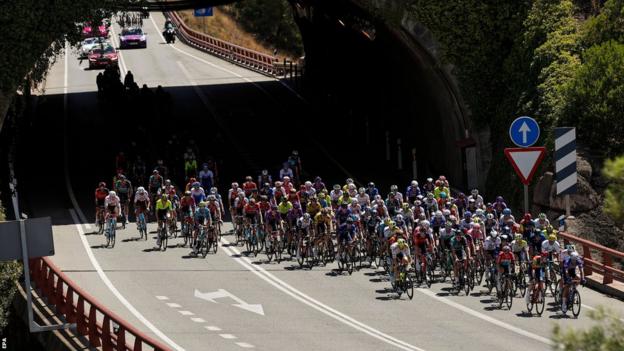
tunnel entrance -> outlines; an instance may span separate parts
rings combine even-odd
[[[455,185],[465,189],[479,186],[477,143],[471,136],[469,119],[454,85],[441,69],[440,63],[404,28],[393,28],[374,18],[347,0],[328,3],[314,2],[306,8],[294,2],[295,19],[301,30],[306,54],[306,82],[317,102],[324,105],[327,112],[314,118],[328,124],[349,142],[345,148],[357,151],[359,161],[366,160],[371,165],[385,165],[385,170],[406,181],[411,178],[415,167],[419,179],[444,174],[451,178]]]

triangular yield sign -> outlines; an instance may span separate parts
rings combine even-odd
[[[526,185],[530,183],[533,176],[538,166],[544,157],[546,149],[543,147],[528,147],[526,148],[506,148],[504,152],[517,174],[520,178],[522,183]]]

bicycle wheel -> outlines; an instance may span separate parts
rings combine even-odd
[[[561,294],[562,292],[560,287],[562,284],[561,280],[559,279],[556,283],[555,292],[553,296],[556,304],[559,306],[561,302]]]
[[[409,275],[406,274],[406,278],[405,282],[406,286],[406,293],[410,300],[412,300],[414,295],[414,283],[412,279]]]
[[[496,293],[497,298],[499,306],[499,309],[502,309],[502,307],[505,301],[505,293],[504,295],[505,290],[505,286],[503,285],[501,288],[502,291],[500,293],[497,286],[495,287]]]
[[[465,275],[466,277],[465,279],[463,275],[458,278],[461,280],[463,280],[463,285],[464,291],[466,296],[469,296],[470,290],[470,285],[468,281],[469,280],[470,280],[468,272],[467,271]],[[459,273],[462,274],[463,274],[463,272]]]
[[[219,243],[217,233],[214,232],[211,234],[215,236],[213,236],[213,240],[212,244],[213,246],[212,248],[213,254],[216,254],[218,250]]]
[[[343,258],[341,254],[337,261],[338,268],[342,273],[345,269],[345,266]]]
[[[508,310],[512,310],[511,309],[513,303],[513,299],[515,294],[513,290],[513,285],[508,279],[507,284],[507,289],[506,287],[507,296],[505,297],[506,303]]]
[[[111,231],[112,231],[110,227],[109,228],[106,233],[106,246],[104,247],[109,247],[111,240],[111,235],[112,237]]]
[[[210,250],[211,249],[211,245],[213,245],[213,242],[208,238],[208,234],[206,234],[204,239],[200,241],[200,252],[203,258],[205,258]]]
[[[556,292],[558,286],[557,281],[557,277],[555,272],[554,269],[550,269],[549,274],[549,282],[548,286],[551,293],[552,294],[554,295]]]
[[[353,247],[351,254],[352,264],[353,268],[358,270],[361,269],[362,265],[360,251],[358,247],[356,246],[357,247]],[[356,266],[357,263],[357,268]]]
[[[525,292],[526,294],[527,286],[527,279],[526,274],[523,273],[525,272],[521,272],[520,280],[520,284],[519,289],[520,287],[520,296],[524,296]]]
[[[333,263],[335,259],[335,246],[333,242],[334,241],[330,239],[327,241],[326,254],[329,258],[329,261]]]
[[[114,227],[112,231],[111,244],[111,248],[114,248],[115,244],[116,234],[116,230]]]
[[[435,274],[433,265],[430,265],[428,261],[427,264],[427,268],[426,266],[427,271],[426,276],[426,283],[428,288],[430,288],[434,280]]]
[[[305,254],[304,250],[302,250],[300,245],[297,246],[296,257],[297,261],[300,267],[301,268],[302,268],[305,260]]]
[[[267,243],[265,246],[265,253],[267,256],[268,263],[269,262],[271,262],[274,254],[273,252],[274,250],[273,245],[271,242],[267,242]]]
[[[282,256],[282,252],[283,250],[281,240],[275,240],[274,245],[275,245],[274,247],[275,257],[277,262],[280,263]]]
[[[162,251],[166,251],[168,243],[168,235],[166,229],[164,229],[164,233],[163,238],[161,241],[162,247]]]
[[[347,270],[350,276],[353,272],[353,268],[354,264],[353,265],[354,259],[352,255],[353,254],[347,253],[346,258],[346,262],[345,262]]]
[[[532,315],[532,311],[535,306],[537,309],[537,302],[534,298],[535,293],[527,291],[527,294],[531,294],[531,296],[529,296],[529,300],[526,304],[527,310],[528,313]],[[536,293],[539,294],[539,293],[540,292]]]
[[[580,293],[575,289],[571,298],[572,304],[572,312],[574,317],[577,318],[580,313],[581,307],[581,300]]]
[[[539,291],[536,303],[536,311],[539,316],[541,316],[545,308],[545,301],[546,297],[545,294],[545,290],[544,290],[540,288]]]

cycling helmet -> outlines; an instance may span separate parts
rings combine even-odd
[[[412,187],[416,187],[418,186],[418,182],[416,180],[412,180],[411,185]]]
[[[206,202],[202,201],[199,203],[199,207],[201,208],[206,207]]]
[[[214,195],[210,195],[207,197],[209,201],[214,201],[216,200],[216,196]]]
[[[280,181],[276,181],[275,183],[275,187],[280,187],[284,184]]]
[[[171,180],[170,179],[166,179],[165,182],[166,185],[170,185],[171,184]]]
[[[250,176],[246,176],[245,179],[247,181],[252,181],[252,177]]]
[[[432,192],[428,192],[427,194],[427,198],[429,199],[433,199],[434,198],[434,194]]]
[[[261,171],[262,176],[263,175],[264,176],[268,175],[268,170],[264,169]]]
[[[252,198],[249,200],[250,204],[255,204],[256,200],[253,198]]]
[[[351,178],[347,178],[346,180],[346,184],[350,184],[354,183],[353,179]]]
[[[419,206],[423,203],[422,202],[421,200],[415,200],[414,203],[414,205],[418,207]]]
[[[210,191],[212,195],[213,194],[217,194],[218,190],[216,187],[212,187]]]
[[[480,209],[476,209],[475,214],[475,215],[480,216],[482,216],[484,212],[483,210],[479,208]]]
[[[405,240],[401,238],[397,240],[397,246],[401,249],[405,249],[407,246],[407,244]]]
[[[349,204],[347,200],[343,200],[341,203],[341,206],[348,206]]]
[[[510,251],[510,247],[507,245],[506,244],[503,248],[503,251],[507,252]]]
[[[471,193],[475,198],[477,196],[479,192],[478,193],[478,188],[477,190],[476,188],[472,190]]]
[[[305,213],[303,216],[303,217],[305,220],[309,220],[311,217],[309,213]]]
[[[299,209],[301,207],[299,202],[294,202],[293,205],[294,208]]]
[[[396,192],[398,190],[398,186],[396,185],[391,185],[390,189],[392,192]]]
[[[464,198],[465,196],[466,195],[462,192],[461,191],[458,195],[458,198]]]
[[[361,194],[365,193],[365,189],[366,190],[364,187],[360,187],[358,190],[359,193]]]
[[[141,193],[145,192],[145,191],[144,187],[141,186],[137,188],[137,193]]]
[[[284,176],[283,179],[284,182],[290,181],[290,177],[288,176]]]
[[[434,184],[435,184],[436,187],[439,187],[443,184],[442,183],[440,180],[436,180]]]
[[[490,236],[493,238],[496,238],[498,236],[498,232],[497,231],[492,229],[490,232]]]
[[[346,223],[350,223],[349,224],[353,223],[353,218],[349,217],[346,219]]]
[[[186,196],[190,196],[191,194],[191,192],[187,190],[187,191],[184,192],[185,197]]]
[[[547,219],[547,217],[545,213],[540,213],[538,216],[539,219],[543,220]]]
[[[198,182],[194,182],[192,185],[193,188],[198,188],[202,185]]]
[[[523,238],[522,234],[518,233],[517,232],[514,236],[514,239],[518,241],[522,240]]]
[[[100,182],[98,185],[98,187],[106,187],[106,183],[104,182]]]
[[[335,184],[333,187],[334,190],[340,190],[341,188],[342,187],[338,184]]]
[[[455,223],[457,221],[457,217],[453,216],[455,215],[450,215],[448,219],[450,223]]]
[[[525,213],[523,218],[524,218],[525,221],[530,221],[532,218],[531,214],[527,212],[528,213]]]
[[[307,181],[303,184],[307,187],[311,187],[312,186],[312,182],[308,181]]]
[[[240,185],[236,182],[234,182],[231,184],[232,188],[236,188]]]
[[[557,239],[556,235],[554,234],[550,234],[548,237],[548,241],[556,241]]]
[[[509,208],[505,208],[505,210],[504,208],[502,212],[503,214],[504,215],[509,215],[511,214],[511,210]]]
[[[504,200],[502,196],[497,196],[496,198],[496,202],[504,202]]]
[[[115,191],[111,191],[110,190],[109,195],[112,197],[116,196],[116,192]]]
[[[374,182],[369,182],[368,185],[369,188],[374,188],[375,186]]]
[[[486,217],[486,218],[490,220],[494,219],[494,215],[492,213],[488,213]]]
[[[466,211],[464,214],[465,219],[466,218],[470,218],[472,217],[472,213],[470,211]]]
[[[578,259],[579,255],[578,252],[574,251],[575,252],[571,252],[570,255],[571,259],[575,260]]]
[[[433,182],[433,179],[432,178],[428,178],[425,180],[429,183]]]
[[[444,199],[448,197],[447,196],[446,192],[440,192],[440,198]]]
[[[566,245],[566,251],[569,253],[575,252],[576,251],[573,245],[569,244],[570,245]]]
[[[408,202],[404,202],[402,206],[404,210],[405,210],[409,209],[410,205]]]
[[[154,169],[153,172],[153,174],[157,174],[160,172],[156,169]]]
[[[478,230],[482,229],[481,228],[480,224],[477,223],[473,225],[473,229]]]

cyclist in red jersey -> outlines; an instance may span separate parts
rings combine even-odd
[[[261,222],[260,213],[260,208],[258,204],[256,203],[255,199],[251,199],[244,207],[244,215],[246,219],[247,220],[252,224],[257,224]],[[260,221],[257,220],[260,218]]]
[[[109,193],[109,191],[106,187],[106,183],[105,182],[101,182],[98,184],[98,188],[96,188],[95,192],[96,222],[101,210],[103,210],[104,206],[104,202]]]
[[[242,187],[245,193],[245,196],[248,197],[251,195],[253,190],[257,190],[257,186],[256,184],[251,176],[247,176],[245,179],[245,183],[243,183]]]

